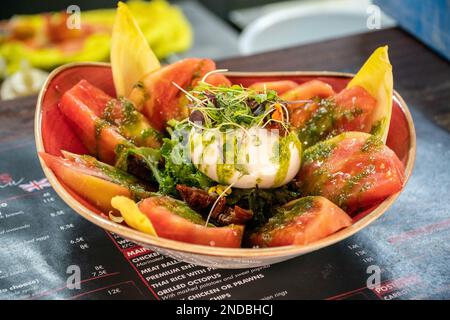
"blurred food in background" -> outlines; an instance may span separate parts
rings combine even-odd
[[[6,21],[0,21],[0,77],[6,78],[2,86],[8,86],[0,91],[1,99],[8,99],[37,92],[43,82],[42,72],[35,69],[50,70],[65,63],[81,61],[107,61],[109,57],[111,36],[115,15],[115,9],[99,9],[80,12],[80,28],[69,29],[67,25],[70,14],[63,12],[16,16]],[[127,3],[149,44],[159,59],[163,59],[174,53],[185,51],[192,45],[192,31],[189,23],[179,8],[170,4],[164,0],[154,0],[150,1],[132,0]]]
[[[44,83],[48,75],[48,73],[40,69],[32,68],[26,60],[22,60],[21,63],[20,69],[11,75],[7,77],[3,82],[0,89],[0,96],[2,100],[7,100],[14,99],[20,97],[29,95],[38,92]]]

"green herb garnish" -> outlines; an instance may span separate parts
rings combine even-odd
[[[240,128],[245,129],[257,126],[262,127],[267,125],[271,122],[278,122],[287,128],[289,121],[288,111],[275,91],[271,90],[262,93],[239,85],[234,85],[230,87],[220,86],[214,86],[204,82],[200,82],[194,89],[186,94],[191,103],[189,107],[191,111],[198,111],[202,113],[203,117],[202,129],[219,129],[223,130]],[[276,110],[277,106],[283,108],[283,121],[271,119],[270,115]]]

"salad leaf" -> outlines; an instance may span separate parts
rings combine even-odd
[[[186,152],[187,142],[187,136],[183,133],[187,132],[186,128],[182,125],[175,121],[171,121],[175,128],[167,127],[170,134],[170,138],[163,138],[163,144],[159,150],[147,147],[140,147],[120,145],[116,150],[117,158],[115,166],[124,171],[128,171],[131,157],[138,159],[151,176],[148,180],[155,182],[159,185],[158,193],[169,195],[178,195],[176,188],[176,184],[183,184],[204,189],[211,187],[214,183],[212,180],[198,170],[191,162]]]

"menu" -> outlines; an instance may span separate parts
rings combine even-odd
[[[85,220],[71,209],[60,199],[46,179],[39,164],[31,134],[0,144],[0,299],[184,299],[188,300],[205,299],[223,300],[228,299],[383,299],[450,299],[450,215],[438,203],[449,197],[446,190],[436,189],[432,191],[437,204],[433,205],[423,199],[430,198],[429,190],[423,182],[424,176],[446,169],[445,164],[431,159],[433,154],[448,155],[450,144],[447,131],[436,132],[431,139],[429,132],[434,125],[416,114],[419,148],[416,171],[403,194],[392,208],[378,220],[351,238],[329,247],[282,263],[250,269],[228,270],[208,268],[184,263],[139,246],[106,231]]]

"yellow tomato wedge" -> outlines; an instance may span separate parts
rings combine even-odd
[[[150,47],[145,37],[133,17],[127,5],[119,1],[115,21],[113,27],[111,45],[111,63],[113,78],[117,96],[128,96],[135,84],[146,74],[160,68],[160,63]]]
[[[63,154],[69,159],[65,159],[40,151],[39,156],[45,163],[63,183],[83,198],[106,213],[114,209],[111,206],[111,199],[115,196],[132,196],[132,195],[129,189],[125,187],[107,180],[94,176],[95,172],[99,173],[97,169],[90,169],[71,159],[69,153]]]
[[[393,83],[392,66],[389,61],[388,52],[388,46],[384,46],[376,49],[355,76],[346,87],[349,88],[359,86],[363,88],[378,101],[371,118],[372,127],[371,133],[378,136],[385,144],[388,134],[392,108]]]
[[[136,203],[132,200],[124,196],[116,196],[111,199],[111,206],[116,209],[120,212],[125,222],[131,227],[135,229],[154,236],[158,236],[149,218],[144,214],[140,210]]]

